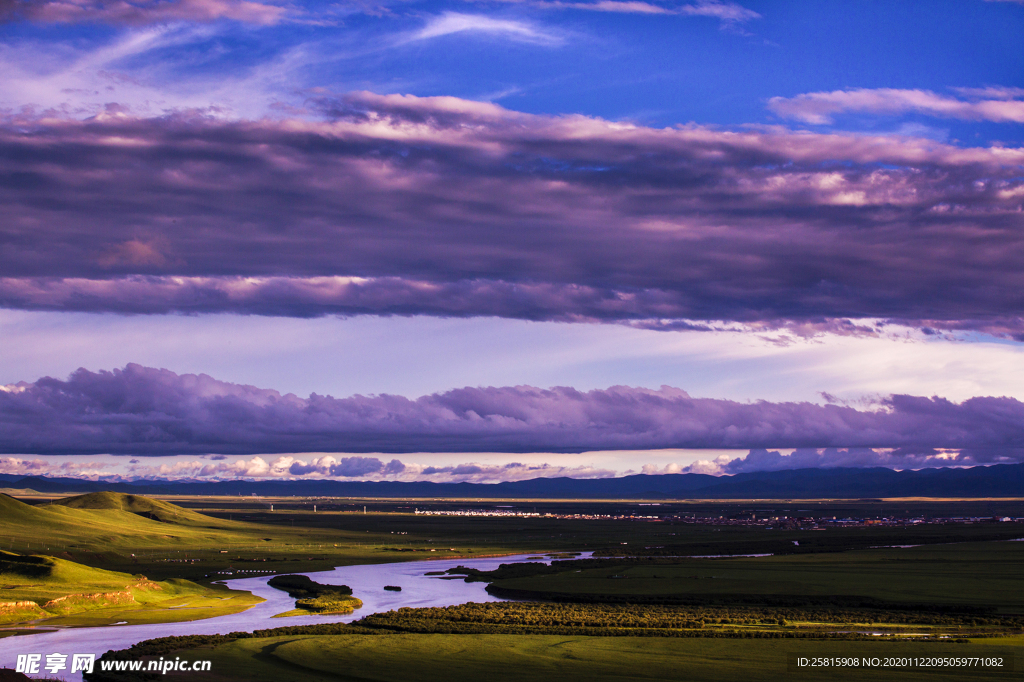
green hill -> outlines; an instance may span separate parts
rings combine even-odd
[[[31,521],[38,519],[38,512],[37,508],[20,501],[5,493],[0,493],[0,517],[6,523],[22,521]]]
[[[51,554],[95,565],[96,557],[91,555],[113,552],[123,556],[141,551],[174,551],[190,549],[235,547],[253,543],[258,532],[251,524],[214,518],[161,501],[143,497],[113,493],[94,493],[34,507],[6,495],[0,495],[0,547],[25,554]]]
[[[94,568],[56,557],[35,555],[22,555],[0,550],[0,624],[40,620],[67,625],[95,625],[123,620],[130,622],[166,622],[211,617],[246,609],[262,600],[246,592],[235,592],[213,587],[203,587],[187,580],[151,581],[144,576]]]
[[[26,556],[11,552],[0,550],[0,585],[4,590],[3,595],[6,599],[10,591],[15,590],[21,598],[29,598],[24,595],[25,590],[31,589],[40,592],[38,599],[50,599],[68,594],[68,588],[73,585],[76,590],[124,589],[126,585],[136,580],[132,575],[85,566],[74,562],[50,556],[34,555]]]
[[[114,510],[132,513],[142,517],[166,523],[210,527],[222,527],[229,525],[224,522],[164,501],[142,496],[104,491],[86,494],[57,501],[53,505],[74,509],[93,510]]]
[[[306,513],[304,509],[277,515],[254,509],[247,499],[236,510],[215,499],[209,506],[214,509],[224,509],[228,518],[217,518],[158,499],[102,491],[33,506],[0,492],[0,549],[27,555],[49,555],[81,564],[133,574],[141,572],[154,579],[183,578],[197,581],[220,580],[224,575],[290,573],[300,570],[323,570],[343,564],[393,560],[394,534],[377,530],[377,524],[362,516]],[[413,559],[411,552],[397,558]],[[230,512],[242,511],[232,519]]]

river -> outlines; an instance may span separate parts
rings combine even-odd
[[[115,625],[99,627],[65,628],[0,639],[0,667],[15,668],[18,654],[42,654],[44,664],[48,653],[68,654],[68,669],[73,654],[95,654],[97,658],[107,651],[124,649],[138,642],[163,636],[198,634],[217,634],[287,626],[353,621],[370,614],[405,607],[449,606],[471,602],[501,601],[485,592],[486,582],[467,583],[463,581],[426,576],[426,572],[443,571],[460,565],[485,570],[497,568],[501,564],[537,560],[538,554],[523,554],[496,558],[433,560],[337,567],[329,571],[304,573],[317,583],[347,585],[352,588],[354,596],[362,600],[363,607],[348,615],[271,618],[276,614],[294,609],[294,600],[284,592],[268,586],[269,575],[223,581],[231,588],[248,591],[267,600],[241,613],[187,622],[138,625]],[[42,669],[40,674],[32,677],[57,677],[70,681],[81,682],[81,675],[63,670],[53,676]],[[401,591],[384,591],[384,585],[401,586]]]

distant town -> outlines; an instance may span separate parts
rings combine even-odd
[[[454,510],[414,510],[415,515],[434,516],[490,517],[511,517],[582,520],[631,520],[647,522],[662,522],[701,525],[754,526],[767,529],[808,530],[822,530],[832,527],[894,526],[993,523],[1024,521],[1024,517],[996,516],[926,516],[903,517],[899,516],[869,517],[825,517],[776,515],[770,516],[759,516],[756,512],[727,515],[669,514],[665,515],[534,512],[514,509],[491,509],[479,508]]]

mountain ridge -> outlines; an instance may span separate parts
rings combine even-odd
[[[297,480],[180,481],[152,479],[124,482],[30,476],[18,478],[7,474],[1,479],[9,488],[24,488],[42,492],[73,492],[90,493],[103,491],[147,495],[239,495],[403,498],[407,497],[470,498],[695,499],[787,498],[791,499],[917,497],[1024,497],[1024,464],[1001,464],[966,468],[944,468],[897,471],[881,467],[867,468],[821,468],[755,472],[718,477],[702,474],[642,474],[602,479],[542,478],[500,483],[453,483],[381,481]]]

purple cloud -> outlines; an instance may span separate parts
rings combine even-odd
[[[284,19],[288,11],[284,6],[270,2],[256,2],[252,0],[7,0],[0,0],[0,21],[26,20],[43,23],[93,23],[139,25],[176,21],[209,22],[224,19],[265,25],[276,24]]]
[[[370,457],[349,457],[343,459],[338,463],[332,466],[330,470],[330,475],[338,477],[358,477],[373,473],[378,473],[384,468],[384,464],[379,459]]]
[[[398,459],[393,459],[380,470],[383,475],[397,475],[403,473],[406,469],[406,465]]]
[[[372,457],[344,457],[339,461],[329,456],[325,456],[308,463],[303,461],[290,461],[286,472],[295,476],[302,476],[310,474],[317,474],[334,477],[344,477],[348,478],[359,477],[377,473],[392,474],[400,473],[406,467],[398,460],[392,460],[387,466],[379,459]]]
[[[958,404],[944,399],[894,395],[881,402],[877,410],[858,410],[848,406],[801,403],[738,402],[695,398],[669,386],[658,390],[622,387],[583,392],[568,388],[541,389],[532,387],[466,388],[410,399],[393,395],[359,396],[341,399],[313,394],[308,398],[219,381],[205,375],[182,375],[130,364],[112,372],[77,371],[65,381],[51,378],[6,387],[0,394],[0,453],[70,454],[103,453],[151,455],[221,453],[228,454],[328,452],[504,452],[612,450],[667,448],[844,448],[849,462],[868,454],[855,448],[899,448],[892,457],[920,456],[922,448],[962,449],[975,461],[1024,458],[1024,403],[1011,398],[977,397]],[[286,456],[274,462],[274,471],[299,475],[315,471],[340,477],[399,471],[402,462],[384,463],[376,457],[348,457],[338,460],[328,455],[307,464]],[[265,461],[256,457],[244,469],[260,476],[271,471]],[[760,468],[780,463],[774,454],[753,455]],[[820,456],[801,451],[785,462]]]
[[[868,327],[847,320],[883,320],[937,329],[967,329],[1022,336],[1021,272],[1024,149],[961,148],[923,139],[795,132],[770,127],[732,131],[695,126],[655,129],[579,116],[536,116],[448,97],[427,98],[357,94],[309,102],[327,120],[223,121],[185,114],[145,120],[114,112],[86,121],[12,116],[0,130],[0,198],[6,214],[0,229],[0,305],[12,308],[147,313],[223,311],[299,317],[332,314],[492,316],[539,320],[623,322],[657,329],[698,328],[730,323],[766,328],[803,324],[841,330]]]
[[[883,450],[868,448],[833,448],[799,448],[788,454],[762,449],[751,450],[746,456],[718,464],[715,471],[707,470],[703,473],[716,473],[734,474],[758,471],[772,471],[811,468],[852,467],[888,467],[904,469],[918,469],[932,467],[972,466],[1024,461],[1024,448],[1017,447],[972,449],[968,448],[951,451],[917,447],[905,447]]]

